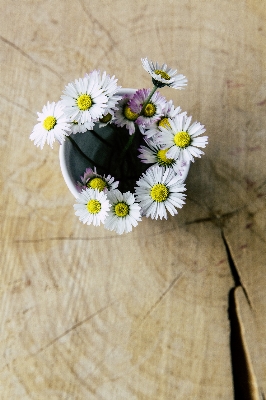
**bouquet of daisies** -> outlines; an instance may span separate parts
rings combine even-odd
[[[75,213],[83,223],[97,226],[103,223],[106,229],[113,230],[119,234],[130,232],[144,216],[153,218],[167,219],[167,210],[173,217],[185,202],[185,187],[183,174],[184,168],[194,161],[194,157],[200,158],[208,141],[208,136],[201,136],[205,131],[204,126],[197,122],[190,123],[192,118],[159,93],[158,89],[166,86],[176,89],[183,89],[187,83],[187,78],[165,64],[161,66],[145,58],[141,60],[144,69],[151,75],[153,89],[140,89],[131,94],[119,95],[120,86],[117,86],[117,79],[99,71],[95,70],[81,78],[69,83],[65,88],[59,102],[47,103],[38,115],[38,122],[34,127],[30,137],[36,146],[42,149],[46,141],[53,149],[53,142],[58,141],[61,145],[66,138],[89,163],[76,185],[79,194],[74,205]],[[102,164],[88,156],[74,139],[76,134],[88,135],[85,139],[93,143],[92,137],[109,148],[109,159]],[[108,126],[112,131],[111,141],[99,134],[99,129]]]

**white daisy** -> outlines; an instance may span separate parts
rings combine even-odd
[[[152,90],[149,89],[138,89],[129,102],[128,105],[133,112],[140,115],[135,122],[141,127],[146,127],[159,120],[162,114],[162,110],[163,110],[166,104],[166,99],[158,92],[154,93],[149,101],[146,105],[142,113],[141,112],[144,104],[146,100],[149,96]]]
[[[61,106],[60,102],[57,103],[53,102],[51,104],[47,101],[47,105],[43,106],[42,113],[37,112],[38,118],[39,123],[35,125],[31,134],[30,139],[35,142],[33,144],[42,149],[46,141],[53,149],[53,144],[56,139],[60,144],[61,144],[70,133],[70,126]]]
[[[154,63],[146,58],[141,59],[143,67],[147,72],[151,75],[153,84],[158,87],[168,86],[177,89],[182,89],[187,83],[187,78],[182,74],[176,75],[178,71],[167,67],[166,63],[161,66],[157,63]]]
[[[114,76],[110,77],[105,70],[101,76],[101,71],[95,70],[90,73],[91,74],[86,74],[87,77],[91,77],[98,80],[99,86],[103,91],[103,93],[107,96],[108,100],[107,99],[106,107],[107,111],[105,111],[104,115],[105,115],[111,111],[109,110],[115,110],[117,102],[122,99],[122,96],[120,96],[116,94],[119,89],[121,89],[121,86],[117,86],[117,80]]]
[[[113,190],[117,188],[119,184],[119,181],[114,181],[114,178],[109,175],[107,177],[97,174],[96,166],[93,171],[91,168],[87,168],[84,173],[84,175],[80,177],[81,181],[82,182],[77,182],[76,186],[79,191],[81,191],[87,188],[89,188],[100,191],[104,191],[105,194],[108,190]]]
[[[96,75],[86,76],[68,84],[63,92],[64,93],[61,97],[62,101],[61,102],[64,107],[64,112],[71,121],[75,121],[79,123],[83,124],[87,122],[92,123],[96,122],[103,114],[105,110],[108,101],[108,97],[103,92],[103,90],[100,86]]]
[[[180,113],[181,113],[181,109],[179,106],[176,108],[174,107],[172,99],[166,103],[166,104],[162,111],[162,114],[159,120],[149,126],[143,133],[147,138],[151,138],[155,137],[162,132],[160,130],[159,126],[167,127],[165,126],[170,126],[168,121],[169,117],[171,119],[173,118]]]
[[[188,117],[183,114],[178,115],[172,120],[169,119],[170,126],[160,127],[161,133],[157,140],[158,143],[162,145],[164,149],[169,149],[166,154],[168,158],[178,158],[182,161],[190,161],[194,162],[194,157],[200,157],[204,152],[197,147],[205,148],[208,143],[208,136],[199,136],[207,130],[199,122],[195,122],[190,125],[191,119],[193,117]]]
[[[133,112],[130,108],[128,104],[132,97],[132,95],[125,95],[119,103],[118,106],[118,110],[115,111],[115,119],[114,123],[119,127],[127,126],[125,127],[129,130],[129,135],[132,135],[135,131],[135,125],[134,121],[138,118],[139,114]]]
[[[167,214],[166,210],[168,210],[172,216],[178,213],[177,212],[176,208],[182,208],[186,194],[181,193],[186,190],[182,180],[179,176],[176,175],[174,171],[168,168],[163,168],[155,166],[148,169],[137,182],[138,187],[135,188],[136,197],[140,204],[142,210],[142,214],[153,219],[157,219],[158,217],[167,219]]]
[[[138,225],[138,221],[141,221],[140,206],[135,202],[135,198],[133,194],[129,192],[123,193],[122,194],[119,190],[116,190],[108,192],[107,196],[111,204],[111,209],[105,221],[105,228],[109,230],[114,231],[119,234],[127,233],[132,231],[132,226],[136,227]]]
[[[78,196],[76,200],[78,204],[74,204],[75,213],[79,218],[80,221],[88,225],[93,224],[94,226],[98,226],[104,222],[110,209],[110,204],[107,198],[107,196],[103,191],[99,192],[100,191],[88,188],[82,191]]]
[[[147,146],[140,146],[139,150],[140,154],[137,157],[141,159],[141,162],[148,164],[152,164],[161,167],[166,167],[174,170],[175,173],[181,177],[183,175],[185,164],[178,159],[167,158],[167,153],[168,149],[163,149],[162,146],[155,143],[151,140],[144,138],[145,143],[146,142]]]

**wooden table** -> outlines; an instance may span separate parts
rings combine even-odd
[[[8,400],[97,399],[101,400],[244,399],[266,399],[266,278],[265,271],[266,251],[266,164],[265,160],[266,138],[266,2],[258,0],[191,1],[161,0],[75,0],[71,1],[2,0],[0,17],[1,117],[1,275],[0,398]],[[146,219],[130,234],[119,236],[104,229],[80,224],[73,210],[73,197],[66,187],[60,171],[57,144],[52,151],[47,145],[42,151],[28,140],[37,115],[47,101],[57,101],[67,83],[96,68],[117,76],[122,87],[150,87],[150,78],[141,66],[140,57],[168,64],[187,76],[189,82],[185,91],[163,88],[161,93],[206,126],[209,142],[205,156],[192,165],[187,182],[187,203],[177,216],[163,221]]]

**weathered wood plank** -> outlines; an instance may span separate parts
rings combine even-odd
[[[232,399],[239,393],[233,373],[238,365],[231,366],[231,336],[232,320],[228,320],[228,307],[234,307],[242,327],[242,335],[256,386],[250,386],[246,398],[255,399],[255,390],[266,393],[265,347],[266,343],[265,310],[265,183],[266,175],[265,150],[266,63],[265,28],[266,6],[265,2],[241,1],[208,2],[161,0],[150,1],[88,0],[42,2],[30,0],[4,2],[0,16],[1,130],[0,144],[1,166],[1,236],[0,349],[3,356],[0,362],[0,399],[115,399]],[[59,169],[58,148],[38,150],[28,139],[37,113],[47,101],[58,101],[65,84],[96,68],[115,74],[123,87],[149,87],[149,75],[141,68],[140,57],[147,57],[174,66],[188,77],[189,85],[183,92],[163,88],[162,93],[206,126],[210,141],[205,157],[192,165],[187,184],[188,201],[177,217],[164,221],[145,220],[130,234],[120,237],[101,228],[86,227],[79,223],[73,212],[73,199],[65,185]],[[235,293],[235,303],[230,303],[230,291]],[[252,309],[243,294],[243,287],[248,295]]]

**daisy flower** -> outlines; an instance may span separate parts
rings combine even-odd
[[[107,101],[106,106],[107,110],[104,115],[105,115],[112,110],[116,109],[116,105],[118,101],[122,99],[122,96],[116,95],[116,93],[120,88],[121,90],[121,86],[117,86],[117,80],[114,76],[110,77],[105,70],[101,76],[101,71],[95,70],[90,73],[91,74],[86,74],[86,77],[92,77],[92,79],[97,79],[99,84],[99,86],[103,91],[103,92],[107,97]]]
[[[153,84],[158,87],[162,87],[167,86],[177,89],[182,89],[187,84],[187,80],[185,76],[180,74],[176,75],[178,71],[167,67],[166,63],[161,66],[157,63],[154,63],[146,58],[141,59],[143,67],[147,72],[151,75]]]
[[[87,168],[85,171],[84,175],[80,177],[81,181],[82,182],[77,182],[76,188],[80,191],[81,191],[87,188],[90,188],[95,190],[102,191],[105,193],[110,190],[114,190],[118,187],[119,183],[118,181],[114,181],[114,178],[109,175],[106,178],[105,175],[102,176],[98,174],[96,169],[95,167],[93,171],[91,168]]]
[[[207,130],[199,122],[195,122],[190,125],[191,119],[193,117],[188,117],[183,114],[178,115],[172,120],[169,119],[170,126],[160,127],[161,133],[157,140],[158,143],[162,145],[164,149],[168,149],[167,154],[166,152],[167,157],[176,159],[177,157],[182,161],[190,161],[194,162],[194,157],[200,157],[204,152],[197,147],[205,148],[208,143],[208,136],[199,136]]]
[[[168,158],[166,154],[169,149],[162,149],[162,146],[155,143],[151,140],[144,138],[145,142],[146,142],[147,146],[143,146],[141,145],[139,149],[140,155],[137,156],[140,158],[142,163],[151,164],[161,167],[167,167],[174,170],[175,173],[181,177],[185,167],[186,163],[182,162],[178,159]]]
[[[162,111],[166,104],[166,99],[158,92],[154,93],[149,101],[142,112],[143,105],[151,93],[151,89],[138,89],[131,99],[128,104],[131,110],[135,113],[139,115],[135,122],[142,127],[148,126],[155,122],[159,120],[161,115],[162,115]]]
[[[38,118],[39,123],[35,125],[31,134],[30,139],[35,142],[33,144],[42,149],[46,141],[53,149],[53,144],[56,139],[60,144],[61,144],[70,133],[70,125],[63,111],[61,104],[53,102],[51,104],[47,101],[47,105],[44,106],[41,113],[37,112]]]
[[[176,208],[182,208],[184,203],[185,196],[182,192],[186,190],[181,178],[176,175],[174,171],[168,168],[162,168],[158,166],[155,166],[148,169],[137,182],[138,187],[135,188],[136,197],[140,204],[142,210],[142,214],[153,219],[157,219],[158,217],[167,219],[167,209],[173,217],[177,212]]]
[[[160,128],[158,127],[162,126],[165,127],[170,126],[170,125],[168,121],[169,117],[170,119],[174,118],[177,114],[181,113],[181,108],[179,107],[175,108],[172,100],[171,100],[166,103],[166,104],[162,111],[162,115],[161,115],[159,120],[149,126],[143,133],[147,138],[155,137],[159,134],[161,133]]]
[[[98,226],[104,222],[110,209],[110,204],[107,198],[107,195],[102,191],[100,192],[97,190],[86,188],[86,190],[83,190],[79,195],[76,200],[78,204],[74,204],[75,213],[79,218],[80,221],[88,225],[93,224],[94,226]]]
[[[114,122],[118,127],[121,127],[126,126],[126,127],[129,131],[129,135],[130,135],[134,134],[135,130],[135,125],[134,123],[139,116],[138,114],[133,112],[130,108],[128,104],[132,97],[132,95],[125,95],[119,103],[118,106],[118,110],[115,111],[115,118],[116,118]]]
[[[108,192],[107,196],[111,204],[111,208],[109,213],[105,221],[105,228],[109,230],[114,231],[119,234],[127,233],[132,231],[132,226],[136,227],[138,225],[138,221],[141,221],[140,206],[135,202],[135,198],[133,194],[129,192],[123,193],[122,194],[119,190],[116,190]]]
[[[83,124],[87,122],[92,123],[96,122],[103,114],[105,110],[108,98],[103,92],[103,90],[100,86],[97,77],[94,75],[88,75],[83,78],[77,79],[66,86],[61,97],[62,101],[61,102],[64,107],[64,114],[71,120]]]

